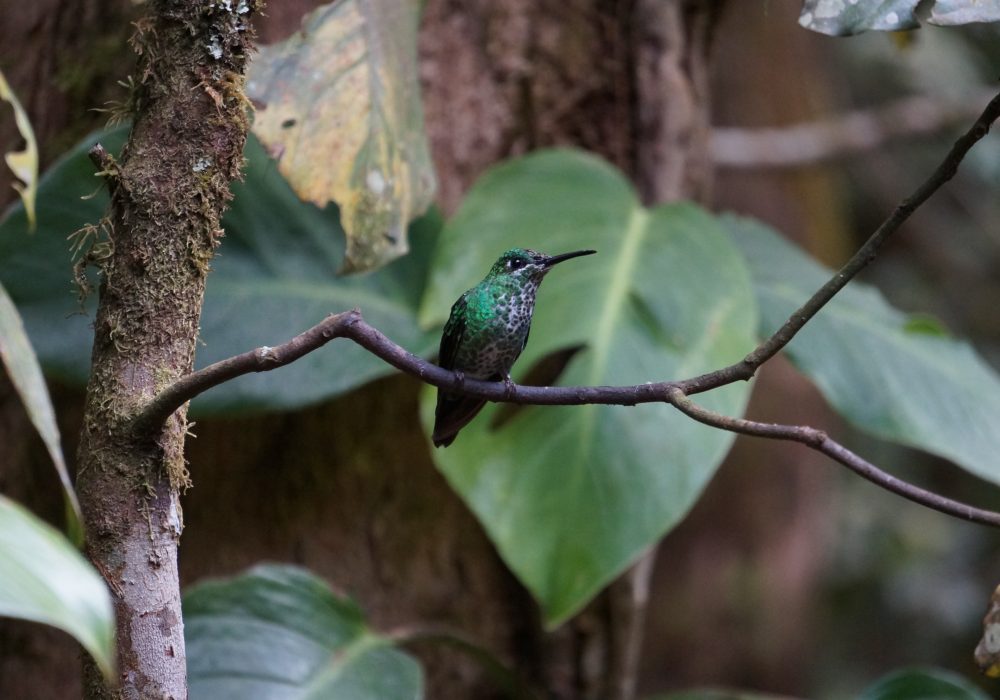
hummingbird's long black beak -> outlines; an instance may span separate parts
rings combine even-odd
[[[598,251],[592,250],[582,250],[546,257],[542,262],[545,268],[549,268],[563,261],[577,257],[594,254]]]

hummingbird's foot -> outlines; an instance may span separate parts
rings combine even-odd
[[[465,374],[460,370],[452,370],[455,376],[456,382],[456,389],[459,391],[463,391],[465,382]]]
[[[509,373],[505,375],[503,381],[505,389],[504,392],[504,397],[507,401],[513,398],[515,393],[515,384],[512,379]]]

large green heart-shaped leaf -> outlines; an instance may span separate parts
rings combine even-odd
[[[289,566],[270,565],[257,567],[233,579],[201,583],[185,594],[183,606],[191,699],[318,700],[334,697],[353,700],[415,700],[422,697],[422,670],[417,662],[367,626],[363,613],[353,601],[334,594],[322,580],[307,571]]]
[[[480,279],[500,252],[517,245],[555,253],[593,247],[599,254],[564,263],[550,273],[541,288],[529,343],[519,364],[520,373],[553,351],[582,346],[560,380],[567,384],[627,384],[686,377],[732,362],[752,348],[756,314],[748,275],[738,255],[713,217],[690,204],[643,209],[623,175],[597,158],[573,151],[548,151],[496,167],[475,186],[441,236],[422,313],[426,319],[440,323],[459,294]],[[591,406],[533,407],[521,411],[497,430],[491,426],[503,409],[489,405],[448,449],[435,451],[436,463],[483,524],[507,563],[538,599],[551,626],[569,617],[686,514],[728,449],[733,435],[695,423],[664,404],[630,407]],[[705,397],[703,403],[728,414],[742,413],[748,387],[732,385]],[[428,428],[433,421],[434,392],[424,396],[422,416]]]
[[[989,696],[983,691],[960,676],[941,669],[929,668],[927,669],[906,669],[890,673],[877,681],[861,693],[858,700],[987,700]]]
[[[1000,483],[1000,430],[1000,378],[967,343],[946,336],[923,317],[910,317],[891,307],[876,289],[854,281],[803,328],[785,350],[793,362],[814,381],[836,410],[862,431],[937,454],[994,483]],[[769,228],[751,220],[732,217],[725,219],[734,242],[743,252],[752,273],[761,314],[761,334],[771,334],[832,274]]]
[[[101,670],[109,678],[113,676],[114,656],[114,616],[110,596],[103,580],[96,572],[60,533],[15,503],[0,494],[0,616],[16,617],[52,625],[72,634],[92,656]]]
[[[435,338],[417,328],[415,316],[438,223],[433,213],[412,226],[414,252],[377,273],[360,277],[338,278],[335,273],[343,257],[344,243],[335,206],[320,210],[297,199],[255,139],[248,140],[245,182],[233,184],[234,200],[223,222],[226,234],[208,281],[197,362],[200,366],[263,345],[279,344],[323,319],[327,314],[360,306],[367,320],[413,352],[427,354],[433,349]],[[46,173],[39,186],[39,231],[32,237],[24,236],[25,212],[17,203],[0,223],[0,278],[20,310],[32,342],[45,370],[69,382],[84,384],[89,369],[94,299],[89,300],[86,314],[79,314],[72,284],[69,234],[88,223],[97,223],[105,213],[107,197],[85,152],[99,139],[111,153],[119,151],[127,133],[127,127],[87,138]],[[250,411],[301,406],[340,393],[393,371],[389,365],[350,343],[336,343],[281,370],[237,379],[212,390],[194,402],[193,412]]]
[[[258,106],[252,129],[278,158],[278,167],[302,198],[321,207],[332,201],[339,203],[348,239],[344,270],[363,271],[378,267],[407,252],[407,224],[430,206],[436,184],[424,130],[417,71],[417,32],[419,3],[414,0],[342,0],[316,8],[304,21],[302,30],[278,45],[262,47],[251,63],[247,91]]]

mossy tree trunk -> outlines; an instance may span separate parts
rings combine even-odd
[[[132,41],[140,57],[134,101],[133,129],[119,163],[106,154],[94,153],[112,194],[108,254],[92,256],[101,268],[101,285],[83,427],[78,454],[78,487],[87,527],[87,552],[114,592],[120,688],[107,688],[92,663],[85,666],[85,695],[91,698],[187,698],[186,668],[176,552],[183,525],[180,495],[187,482],[184,454],[186,423],[184,411],[177,412],[157,434],[136,434],[130,420],[159,389],[192,369],[206,276],[220,236],[220,219],[230,195],[229,183],[239,176],[248,123],[242,83],[253,34],[247,25],[256,3],[207,3],[196,0],[154,0]]]

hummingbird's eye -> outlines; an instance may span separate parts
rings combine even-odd
[[[524,259],[518,258],[513,258],[507,262],[508,269],[512,270],[516,270],[524,267],[525,263]]]

